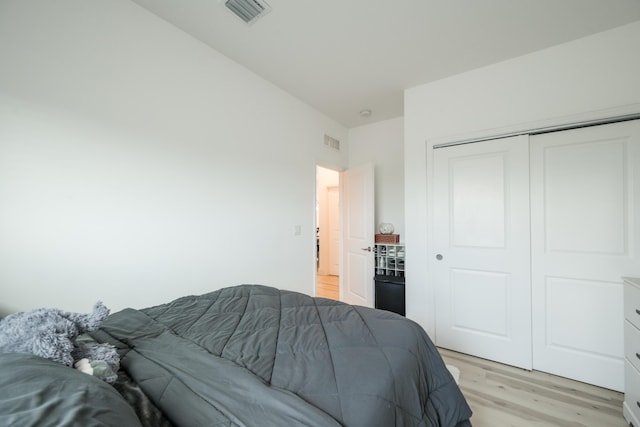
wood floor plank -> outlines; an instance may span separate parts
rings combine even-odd
[[[340,296],[339,289],[339,276],[329,275],[317,275],[316,288],[316,296],[319,297],[337,300],[339,300]]]
[[[578,427],[623,427],[628,426],[622,415],[623,394],[572,380],[536,371],[528,371],[444,349],[439,349],[446,363],[456,366],[460,371],[460,387],[474,413],[471,420],[474,427],[530,427],[545,426]]]

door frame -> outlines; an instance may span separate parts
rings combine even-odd
[[[331,207],[329,204],[329,196],[331,191],[336,191],[339,199],[340,197],[340,175],[342,171],[318,165],[316,167],[316,195],[315,199],[318,204],[314,224],[320,228],[318,239],[321,243],[325,239],[324,245],[320,245],[320,249],[318,253],[319,259],[318,274],[325,275],[331,275],[331,270],[329,266],[320,254],[324,255],[328,255],[322,247],[327,245],[330,240],[329,230],[323,230],[323,224],[325,228],[330,225]],[[328,181],[319,182],[319,169],[323,169],[335,174],[335,181],[332,176]],[[340,207],[339,204],[335,207],[339,230],[341,228],[340,219]],[[340,257],[340,248],[338,244],[336,256]]]
[[[342,228],[340,206],[342,198],[341,173],[346,169],[338,167],[329,166],[315,161],[314,166],[314,188],[313,192],[314,196],[313,201],[313,219],[314,233],[312,233],[313,255],[313,276],[312,280],[313,286],[313,296],[317,296],[317,285],[318,267],[316,263],[316,257],[319,256],[317,245],[317,239],[315,229],[319,222],[319,210],[317,205],[320,195],[318,191],[318,168],[320,168],[332,171],[338,174],[338,182],[336,183],[339,200],[338,213],[340,231]],[[340,271],[342,268],[342,232],[340,232],[340,240],[338,249],[339,269]],[[342,300],[342,275],[339,275],[339,280],[340,300]]]
[[[407,243],[411,248],[407,256],[412,263],[412,272],[407,272],[409,281],[413,278],[425,284],[419,289],[407,287],[407,315],[420,324],[430,336],[435,336],[435,282],[430,274],[436,263],[435,256],[437,252],[433,244],[433,235],[437,225],[433,220],[434,195],[433,190],[434,147],[472,143],[504,137],[527,134],[531,135],[554,130],[568,129],[598,124],[636,119],[640,118],[640,102],[626,105],[570,114],[563,114],[540,120],[511,123],[496,123],[492,126],[480,127],[461,133],[452,133],[439,136],[427,136],[423,138],[422,153],[425,159],[423,175],[425,180],[424,189],[426,196],[423,202],[413,208],[421,211],[422,216],[420,226],[409,220],[406,225],[410,229],[406,239]]]
[[[313,219],[314,229],[318,221],[318,211],[317,207],[318,197],[318,167],[338,172],[339,221],[340,225],[339,250],[339,300],[345,301],[345,275],[350,272],[346,271],[345,260],[345,206],[344,173],[349,170],[361,168],[365,166],[370,168],[371,175],[371,204],[370,213],[371,231],[371,241],[366,245],[371,247],[370,260],[371,291],[370,300],[367,304],[373,307],[375,303],[373,295],[374,285],[373,286],[374,267],[373,254],[375,226],[375,186],[374,169],[373,164],[369,163],[351,168],[344,168],[328,166],[315,161],[314,166],[314,178]],[[312,295],[317,295],[317,266],[316,262],[317,246],[316,234],[315,231],[312,235],[313,252],[314,256],[312,257],[313,265],[313,291]]]
[[[426,244],[427,265],[430,270],[434,267],[436,251],[432,242],[436,225],[433,219],[434,203],[433,172],[435,163],[434,149],[441,147],[466,144],[491,140],[495,137],[483,136],[476,137],[470,137],[466,139],[458,137],[454,138],[449,137],[445,138],[430,139],[425,142],[427,173],[427,202],[426,211],[428,215],[427,228],[428,237]],[[518,126],[523,129],[515,134],[534,136],[551,132],[556,132],[601,125],[625,122],[640,119],[640,112],[627,115],[613,115],[604,119],[601,112],[594,118],[591,114],[572,116],[572,120],[565,120],[561,118],[555,118],[548,122],[549,126],[534,126],[530,123]],[[435,281],[430,277],[426,277],[428,293],[433,296],[436,286]],[[431,311],[435,311],[435,298],[430,298],[427,302]],[[494,134],[495,130],[490,133],[478,132],[477,135],[495,135],[499,137],[506,134]],[[435,329],[435,319],[428,325]],[[532,294],[534,285],[534,279],[532,275]],[[533,368],[538,369],[534,362]],[[584,120],[575,120],[580,117]]]

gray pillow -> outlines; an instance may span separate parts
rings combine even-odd
[[[12,353],[0,354],[0,425],[31,426],[98,426],[139,427],[140,423],[134,411],[112,386],[96,378],[72,368],[32,355]]]

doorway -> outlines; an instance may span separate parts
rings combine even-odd
[[[316,296],[340,301],[340,240],[341,236],[339,202],[340,204],[340,175],[338,171],[316,165]]]

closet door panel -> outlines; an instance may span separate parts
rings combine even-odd
[[[529,217],[529,152],[527,135],[478,143],[437,149],[434,153],[434,246],[436,259],[433,272],[436,283],[436,344],[443,347],[524,368],[531,369],[531,323]]]
[[[451,197],[451,219],[452,245],[459,247],[498,248],[505,248],[505,191],[506,185],[505,178],[505,152],[483,155],[450,159],[449,170]]]
[[[617,316],[610,316],[602,315],[605,311],[600,307],[605,307],[609,310],[619,312],[623,310],[622,299],[622,290],[619,284],[599,281],[593,281],[556,277],[547,277],[544,285],[546,318],[545,322],[547,326],[546,337],[546,345],[558,350],[571,353],[576,350],[592,355],[615,359],[623,352],[621,323]],[[576,301],[576,304],[567,304],[568,301]],[[575,300],[579,294],[579,303]]]
[[[625,185],[625,141],[617,139],[609,140],[601,140],[578,142],[568,145],[547,146],[544,151],[544,167],[543,176],[546,184],[544,197],[546,221],[545,238],[548,252],[559,253],[620,255],[626,252],[626,238],[627,233]],[[563,134],[556,134],[551,138],[557,140]]]
[[[533,329],[533,362],[536,369],[617,390],[623,390],[623,308],[621,276],[640,274],[640,258],[637,253],[639,221],[640,125],[637,121],[612,124],[533,136],[531,140],[531,216]]]

